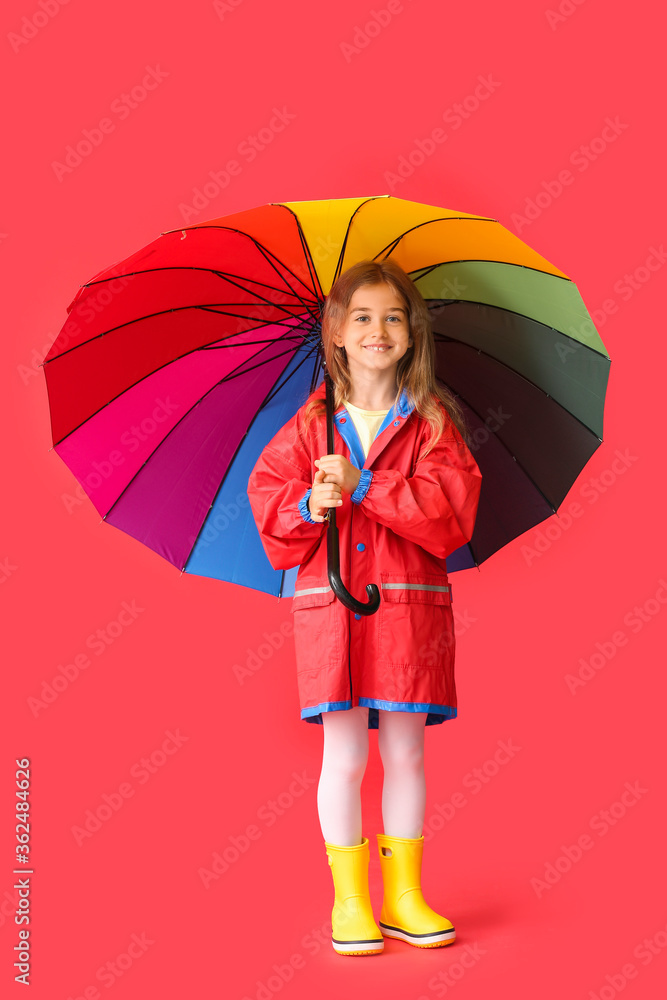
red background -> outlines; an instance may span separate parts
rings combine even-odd
[[[438,997],[543,996],[656,997],[667,972],[664,841],[664,649],[667,579],[659,469],[664,456],[664,423],[653,401],[663,395],[664,331],[660,271],[641,270],[665,237],[662,81],[663,45],[648,4],[562,2],[560,21],[542,3],[448,5],[430,0],[326,5],[245,0],[218,5],[197,0],[175,10],[161,3],[11,0],[3,6],[4,178],[0,249],[6,282],[1,395],[5,432],[0,599],[5,617],[0,773],[0,979],[3,996],[22,994],[14,979],[15,758],[32,759],[31,997],[190,997],[332,996]],[[384,194],[495,217],[575,280],[612,358],[603,442],[556,516],[474,570],[456,574],[458,719],[427,731],[425,894],[458,928],[452,948],[419,950],[391,940],[380,958],[352,961],[335,956],[325,932],[334,896],[315,809],[322,731],[299,720],[291,637],[267,656],[265,643],[290,619],[290,601],[184,574],[132,539],[101,523],[90,501],[76,502],[76,481],[51,449],[47,392],[39,365],[80,283],[170,229],[270,202]],[[378,734],[371,734],[371,758],[364,784],[364,832],[372,840],[371,893],[378,909],[382,885],[373,837],[381,830]],[[188,221],[181,208],[232,158],[243,168]],[[114,125],[88,155],[58,179],[54,165],[106,116]],[[268,125],[277,107],[295,116],[251,162],[238,152],[245,139]],[[36,715],[30,700],[84,652],[91,663]],[[86,641],[135,601],[135,618],[99,656]],[[399,184],[389,176],[438,127],[448,136]],[[161,81],[130,109],[122,96],[141,84],[148,67],[160,67]],[[79,845],[74,830],[106,801],[110,817]],[[573,693],[565,680],[597,652],[599,669]],[[199,871],[225,850],[230,866],[205,888]],[[605,833],[601,813],[620,801],[627,781],[643,789],[633,804],[616,805]],[[263,649],[262,667],[240,685],[233,668]],[[503,765],[491,763],[501,740],[521,749]],[[160,752],[168,730],[187,739],[169,756]],[[473,100],[480,77],[493,79],[492,94]],[[608,118],[619,123],[612,141],[598,143]],[[531,222],[519,219],[542,192]],[[558,190],[557,176],[566,169],[572,181]],[[139,763],[153,754],[152,774]]]

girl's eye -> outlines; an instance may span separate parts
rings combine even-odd
[[[394,320],[398,322],[402,321],[400,317],[392,314],[387,317],[387,319]],[[356,319],[357,321],[369,319],[368,315],[359,315]]]

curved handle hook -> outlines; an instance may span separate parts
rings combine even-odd
[[[328,579],[336,597],[346,608],[360,615],[372,615],[378,610],[380,603],[380,591],[376,584],[366,584],[366,591],[368,598],[368,603],[363,603],[352,596],[343,584],[340,573],[338,529],[336,523],[336,508],[329,508],[327,548],[328,560]],[[325,371],[327,419],[327,454],[334,454],[334,427],[333,412],[334,404],[333,383],[329,374]]]

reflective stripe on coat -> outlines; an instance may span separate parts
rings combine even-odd
[[[446,411],[443,435],[426,457],[422,456],[431,437],[430,425],[411,407],[404,392],[398,405],[389,411],[365,460],[354,424],[343,405],[335,413],[334,449],[358,468],[372,472],[362,498],[357,503],[346,492],[335,516],[339,532],[341,577],[350,594],[366,603],[366,583],[377,583],[382,599],[376,614],[358,617],[337,601],[327,579],[327,522],[309,523],[299,506],[316,476],[315,460],[327,454],[326,419],[315,417],[306,430],[303,405],[265,447],[249,477],[248,496],[265,552],[274,570],[299,566],[292,603],[298,686],[302,720],[321,723],[321,712],[368,706],[370,729],[378,726],[378,709],[428,713],[426,724],[438,724],[458,714],[454,672],[455,638],[446,557],[471,539],[481,490],[481,471]],[[312,396],[326,396],[323,381]]]

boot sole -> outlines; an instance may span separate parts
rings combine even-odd
[[[454,927],[453,929],[433,934],[412,934],[400,928],[384,924],[380,921],[379,925],[384,936],[396,939],[402,940],[416,947],[428,948],[445,946],[451,944],[455,941],[456,936]]]
[[[360,941],[348,942],[336,941],[332,939],[332,945],[337,954],[345,956],[352,956],[356,955],[361,956],[381,953],[384,949],[384,941],[371,940],[367,942]]]

